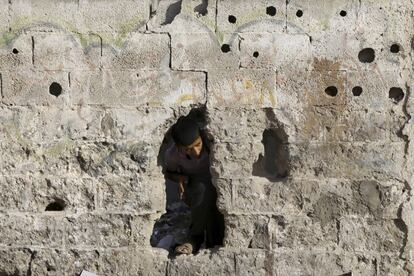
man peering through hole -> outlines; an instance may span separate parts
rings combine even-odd
[[[224,218],[217,208],[216,203],[217,196],[216,191],[211,182],[208,140],[204,131],[200,129],[196,121],[188,117],[181,117],[173,126],[171,131],[173,142],[170,147],[166,150],[164,158],[164,173],[166,178],[176,183],[179,193],[180,199],[186,203],[190,208],[191,212],[191,222],[188,236],[185,242],[175,247],[174,253],[178,254],[192,254],[198,252],[204,242],[207,249],[222,244],[224,233]]]

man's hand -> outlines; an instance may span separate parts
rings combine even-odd
[[[180,175],[178,183],[179,185],[179,191],[180,199],[183,200],[185,199],[185,195],[184,194],[185,190],[184,185],[185,181],[185,177],[181,176]]]

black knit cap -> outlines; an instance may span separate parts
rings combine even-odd
[[[172,130],[172,136],[175,143],[183,146],[187,146],[192,144],[200,135],[199,127],[195,121],[189,118],[183,117],[182,117],[178,119],[178,121],[173,125]]]

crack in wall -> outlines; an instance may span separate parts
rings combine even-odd
[[[36,251],[32,251],[29,263],[27,274],[27,276],[31,276],[33,275],[32,266],[33,260],[34,260],[36,255]]]

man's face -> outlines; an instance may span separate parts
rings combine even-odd
[[[201,154],[203,144],[202,141],[201,137],[198,137],[191,145],[185,146],[180,146],[181,150],[186,154],[194,158],[199,158]]]

